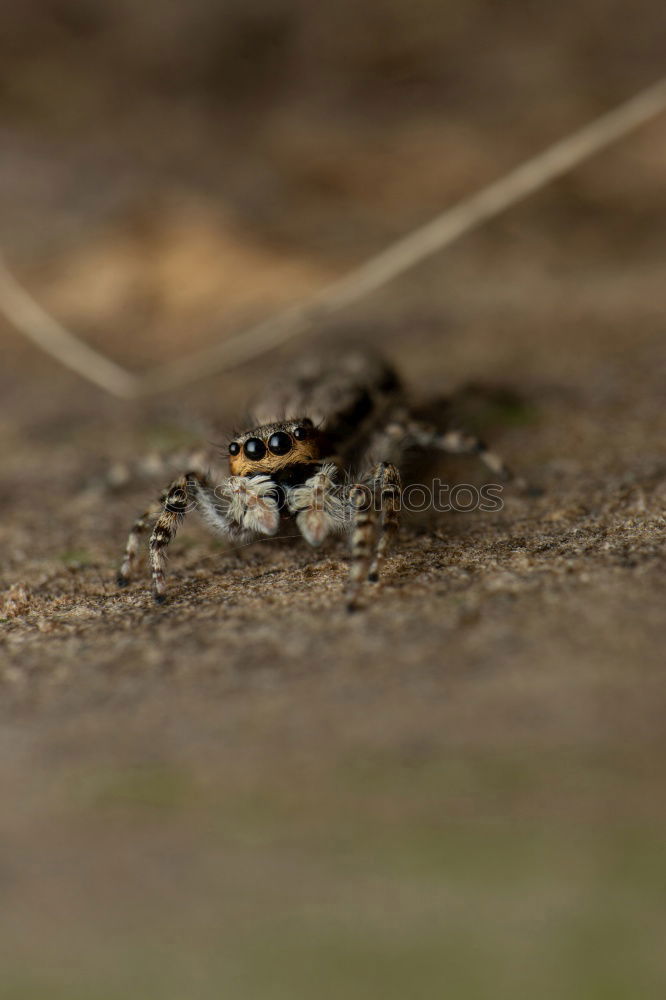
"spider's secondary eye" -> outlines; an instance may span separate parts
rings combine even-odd
[[[252,460],[257,461],[264,457],[266,450],[264,442],[257,438],[250,438],[245,442],[244,447],[245,455]]]
[[[298,426],[293,430],[293,435],[296,440],[304,440],[308,438],[310,434],[310,428],[305,426]]]
[[[290,436],[284,432],[276,432],[268,439],[268,448],[273,454],[280,455],[285,455],[292,449],[292,442]]]
[[[239,454],[241,449],[239,442],[231,442],[228,449],[230,455],[235,456]]]

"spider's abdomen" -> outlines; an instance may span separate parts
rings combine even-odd
[[[402,389],[398,376],[390,364],[370,351],[358,349],[331,352],[296,360],[282,373],[257,402],[253,408],[261,423],[272,420],[278,415],[288,421],[306,413],[319,430],[325,433],[329,450],[349,458],[382,420],[387,412],[401,397]]]
[[[364,350],[353,350],[345,353],[329,353],[297,360],[282,373],[256,403],[253,409],[262,423],[280,416],[287,420],[295,419],[302,414],[308,414],[316,426],[326,431],[329,436],[337,438],[350,428],[355,427],[383,404],[386,399],[400,392],[400,384],[396,373],[384,359]]]

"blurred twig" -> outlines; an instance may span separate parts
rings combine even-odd
[[[305,300],[215,346],[137,377],[86,345],[45,313],[20,285],[0,261],[0,311],[19,330],[68,367],[121,398],[131,398],[173,388],[228,369],[257,356],[311,328],[326,317],[360,300],[487,220],[495,216],[568,171],[666,109],[666,78],[544,151],[479,192],[459,202],[369,260],[346,276]]]
[[[17,330],[33,341],[63,364],[112,394],[121,398],[132,398],[143,394],[142,378],[132,374],[89,346],[65,328],[55,319],[43,310],[39,305],[23,288],[9,270],[0,255],[0,311]]]

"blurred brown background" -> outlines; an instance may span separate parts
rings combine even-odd
[[[0,997],[102,1000],[131,997],[192,998],[542,997],[575,1000],[640,1000],[664,996],[664,626],[666,121],[663,117],[310,335],[228,374],[134,404],[113,400],[40,353],[1,321],[2,601],[0,608],[0,893]],[[370,0],[366,3],[29,1],[1,7],[0,36],[0,212],[6,260],[39,301],[67,326],[137,371],[211,344],[319,288],[414,226],[659,78],[665,70],[666,7],[655,0],[570,4]],[[498,516],[459,515],[407,526],[382,590],[352,622],[341,613],[344,546],[314,552],[280,542],[232,552],[188,523],[173,550],[171,605],[154,610],[142,585],[118,595],[112,574],[130,522],[160,481],[110,491],[103,484],[107,468],[233,427],[278,361],[345,336],[382,348],[397,362],[418,397],[457,391],[465,418],[546,491],[538,500],[511,496]]]
[[[2,21],[2,147],[0,205],[8,257],[58,316],[106,347],[112,337],[115,356],[139,365],[209,342],[322,284],[389,241],[654,80],[662,68],[666,16],[663,6],[652,2],[570,5],[418,2],[326,3],[107,3],[65,0],[7,6]],[[512,237],[536,244],[540,273],[550,264],[547,254],[575,228],[596,260],[613,239],[658,240],[658,227],[651,225],[656,199],[664,199],[659,160],[644,165],[640,156],[656,142],[653,130],[629,141],[601,170],[593,163],[558,185],[533,205],[496,224],[491,247],[502,260]],[[596,223],[605,206],[616,208],[627,188],[625,170],[638,161],[643,168],[622,208],[621,234]],[[435,268],[442,281],[456,264],[439,261]]]

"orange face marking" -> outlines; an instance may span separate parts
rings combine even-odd
[[[321,460],[325,455],[325,436],[315,429],[309,421],[303,420],[261,426],[241,436],[236,443],[240,448],[237,454],[229,453],[229,468],[232,476],[245,476],[262,474],[270,475],[294,465],[307,464]],[[256,442],[263,446],[263,454],[255,458],[248,455],[245,445],[247,441]],[[284,453],[277,454],[269,448],[269,441],[278,436]],[[304,428],[307,432],[307,436],[301,440],[294,436],[294,431]]]

